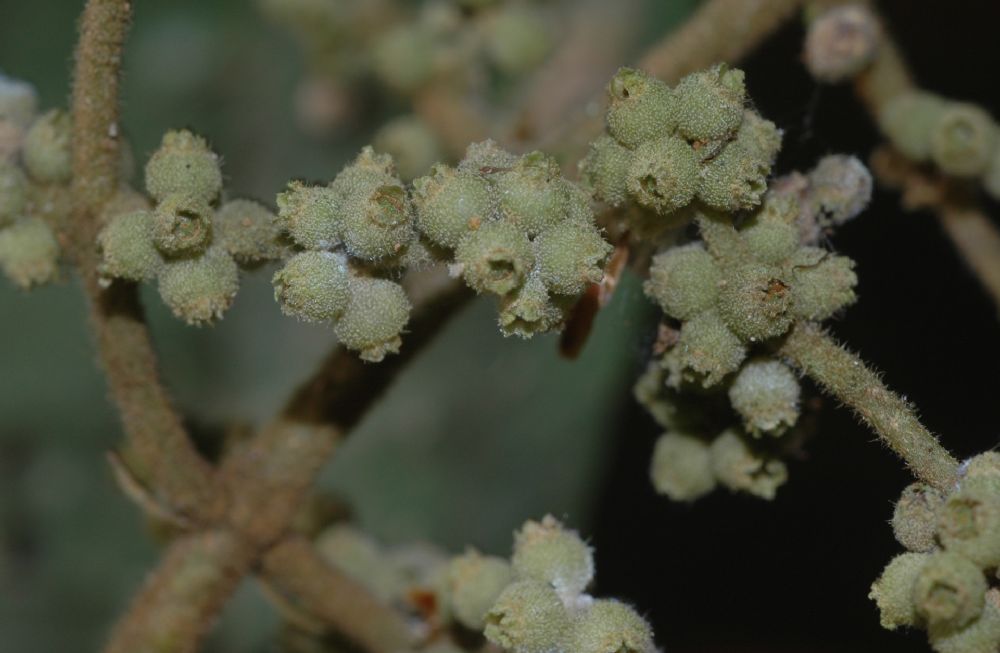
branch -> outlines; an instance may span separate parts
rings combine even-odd
[[[863,422],[875,431],[905,462],[917,478],[946,492],[953,487],[958,478],[958,463],[951,455],[920,422],[913,407],[896,394],[887,389],[876,374],[856,356],[839,345],[816,324],[800,323],[795,326],[782,345],[780,352],[789,362],[815,381],[826,391],[853,409]]]
[[[262,583],[274,593],[288,601],[298,609],[310,614],[369,651],[389,653],[406,650],[413,645],[413,635],[404,620],[393,610],[375,599],[367,589],[327,564],[316,552],[310,541],[300,537],[290,536],[267,553],[262,562],[259,574]]]
[[[211,470],[194,448],[158,377],[156,359],[133,284],[116,283],[104,290],[99,283],[96,236],[101,227],[100,213],[119,188],[120,138],[118,95],[122,49],[131,19],[131,3],[127,0],[89,0],[81,19],[80,36],[76,52],[72,104],[73,133],[72,156],[73,219],[63,240],[81,275],[84,289],[90,301],[90,317],[101,364],[107,377],[111,395],[119,411],[127,439],[125,456],[133,471],[167,504],[184,515],[205,515],[216,507],[211,501]]]

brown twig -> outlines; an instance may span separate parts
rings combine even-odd
[[[128,440],[123,454],[131,469],[160,500],[185,516],[206,515],[214,506],[211,490],[211,470],[194,448],[159,378],[156,359],[133,284],[116,283],[105,289],[100,284],[95,238],[101,226],[101,211],[118,190],[120,162],[120,137],[118,95],[122,49],[131,19],[131,3],[126,0],[89,0],[81,18],[74,76],[72,104],[73,134],[73,218],[63,238],[79,271],[90,303],[90,316],[100,360]]]

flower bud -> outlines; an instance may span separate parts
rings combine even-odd
[[[626,187],[632,156],[630,151],[606,134],[601,134],[590,146],[588,154],[580,164],[581,177],[588,187],[592,189],[596,198],[613,207],[618,207],[624,204],[628,196]]]
[[[595,600],[581,615],[574,620],[571,637],[572,645],[566,649],[577,653],[654,653],[655,649],[652,630],[648,623],[631,607],[619,601],[611,599]]]
[[[0,120],[7,120],[22,128],[27,128],[33,120],[37,112],[38,99],[36,90],[32,85],[24,81],[9,77],[0,73]]]
[[[929,634],[932,648],[938,653],[991,653],[1000,648],[1000,593],[995,589],[991,589],[986,594],[986,598],[982,613],[976,620],[964,628],[954,632],[938,633],[932,630]]]
[[[964,474],[965,478],[973,478],[981,476],[995,476],[1000,475],[1000,451],[995,451],[991,450],[976,455],[966,461],[963,465],[965,470]]]
[[[234,260],[223,249],[211,248],[199,257],[168,261],[159,275],[159,291],[162,299],[175,316],[192,325],[208,324],[220,318],[231,305],[239,286],[238,269]]]
[[[829,155],[822,158],[809,175],[809,197],[813,206],[818,213],[818,218],[822,226],[840,226],[860,214],[871,201],[873,189],[872,175],[865,165],[856,157],[847,155]]]
[[[708,445],[700,438],[676,432],[670,432],[662,435],[657,439],[651,461],[650,474],[652,484],[658,493],[665,495],[674,501],[693,501],[711,492],[716,486],[716,479],[712,470]]]
[[[280,258],[285,248],[281,240],[281,234],[274,215],[268,208],[254,201],[243,199],[236,199],[224,203],[215,213],[212,229],[213,239],[241,265],[250,266]]]
[[[389,30],[377,39],[372,47],[371,54],[374,72],[385,85],[398,93],[407,94],[414,92],[429,80],[434,75],[434,44],[432,34],[421,25],[404,24]]]
[[[291,257],[282,269],[275,273],[273,280],[275,298],[284,314],[291,315],[308,322],[332,322],[342,314],[348,305],[350,276],[344,255],[322,251],[306,251]]]
[[[750,252],[758,261],[770,265],[777,265],[787,260],[799,247],[799,228],[792,224],[767,219],[759,215],[751,219],[746,226],[741,229],[740,233]]]
[[[899,500],[895,505],[892,521],[892,527],[896,540],[909,551],[928,552],[936,547],[935,537],[939,516],[945,499],[939,490],[918,481],[909,485],[903,491]]]
[[[752,263],[732,266],[724,271],[718,302],[719,313],[728,327],[745,342],[758,342],[782,335],[790,328],[793,319],[791,287],[783,278],[780,269],[765,265]]]
[[[690,203],[699,187],[699,170],[694,150],[683,139],[669,136],[644,142],[635,150],[628,170],[626,183],[629,194],[640,204],[662,215],[670,213]]]
[[[156,206],[153,213],[152,234],[155,245],[165,254],[174,256],[196,254],[205,250],[212,238],[212,228],[213,210],[209,204],[196,196],[177,193],[165,196]]]
[[[880,621],[883,628],[893,630],[900,626],[915,626],[921,618],[917,615],[914,599],[915,580],[930,556],[923,553],[904,553],[893,558],[885,568],[878,580],[872,586],[868,597],[875,601],[880,612]]]
[[[751,450],[746,441],[734,429],[729,429],[717,437],[710,446],[711,463],[713,472],[720,483],[733,491],[741,491],[770,501],[775,497],[777,489],[787,480],[787,470],[785,464],[777,459],[769,459]]]
[[[783,433],[797,421],[799,414],[800,385],[794,373],[784,364],[775,360],[759,359],[746,363],[736,376],[728,393],[733,408],[740,414],[747,432],[758,437],[765,433],[777,436]]]
[[[1000,477],[988,474],[963,479],[959,488],[947,497],[939,514],[938,539],[947,551],[960,554],[984,568],[997,567],[1000,563]]]
[[[342,316],[335,325],[335,332],[341,343],[348,349],[357,350],[362,360],[379,363],[389,353],[397,353],[401,345],[400,334],[408,321],[411,307],[402,286],[391,280],[352,276],[349,285],[349,301]]]
[[[413,239],[412,208],[408,195],[400,180],[395,176],[391,157],[375,154],[371,147],[365,147],[353,164],[344,169],[330,185],[331,190],[339,194],[338,209],[342,223],[341,237],[345,246],[352,256],[373,261],[397,254]]]
[[[280,227],[286,231],[295,243],[307,249],[331,249],[340,242],[341,222],[337,194],[334,190],[326,187],[307,186],[297,181],[289,182],[288,189],[277,196],[278,214],[277,221]]]
[[[533,152],[524,156],[513,169],[498,176],[496,190],[499,198],[499,207],[504,218],[510,223],[517,226],[529,236],[533,237],[546,229],[564,220],[567,215],[567,203],[559,167],[555,160],[539,152]]]
[[[514,546],[511,562],[514,574],[520,580],[533,579],[551,584],[565,601],[580,594],[590,583],[594,575],[593,555],[590,548],[575,531],[567,529],[551,515],[546,515],[541,522],[527,521],[515,535]]]
[[[71,150],[71,118],[67,112],[57,109],[53,109],[37,118],[25,135],[23,144],[22,157],[25,167],[32,178],[43,183],[67,183],[72,175]]]
[[[441,147],[436,136],[425,122],[414,116],[410,115],[396,118],[383,125],[373,136],[374,151],[389,154],[396,163],[400,177],[405,181],[413,180],[421,175],[426,174],[433,164],[442,158]]]
[[[857,283],[853,260],[847,257],[833,255],[819,248],[804,247],[792,259],[792,270],[791,291],[792,299],[791,312],[798,318],[813,321],[819,321],[827,319],[842,309],[854,303],[857,299],[854,288]]]
[[[684,322],[676,348],[679,353],[679,361],[688,380],[697,380],[703,387],[710,387],[720,382],[724,377],[738,369],[746,355],[746,349],[740,340],[726,325],[715,311],[705,311]]]
[[[655,256],[649,269],[650,279],[643,284],[646,294],[656,300],[666,314],[679,320],[688,320],[713,306],[718,295],[721,274],[714,260],[699,242],[671,248]]]
[[[26,177],[19,167],[13,164],[0,161],[0,227],[3,227],[22,217],[27,203],[28,183]]]
[[[931,155],[931,135],[946,107],[946,101],[939,96],[923,91],[912,91],[892,97],[880,110],[878,120],[880,127],[895,148],[907,157],[916,161],[927,161]]]
[[[452,610],[457,621],[469,629],[481,631],[485,625],[485,616],[503,590],[514,579],[510,564],[502,558],[483,555],[471,548],[464,554],[453,559],[448,568],[448,584]]]
[[[913,597],[916,613],[926,620],[929,631],[943,634],[961,629],[976,619],[983,610],[984,595],[988,588],[985,577],[977,565],[963,556],[949,552],[939,552],[930,555],[916,576],[913,588]]]
[[[487,54],[495,66],[503,73],[509,75],[517,75],[533,69],[545,59],[551,47],[548,31],[540,13],[526,6],[506,3],[500,10],[486,21],[485,45]]]
[[[433,167],[431,176],[419,178],[414,183],[414,201],[419,229],[433,242],[446,247],[454,248],[464,236],[484,222],[493,214],[495,203],[489,183],[480,176],[467,172],[460,172],[443,165]]]
[[[386,602],[392,598],[399,585],[394,569],[377,543],[370,537],[349,524],[334,524],[326,529],[316,538],[316,550],[326,562],[367,588],[377,597]]]
[[[946,174],[962,177],[976,177],[985,172],[997,147],[999,128],[988,113],[978,106],[969,103],[949,102],[942,111],[930,134],[930,152],[932,160]]]
[[[610,103],[606,116],[607,128],[612,137],[626,147],[632,149],[644,142],[669,135],[674,129],[676,124],[674,100],[670,88],[663,82],[642,71],[628,68],[620,68],[607,87]]]
[[[484,633],[487,640],[506,651],[514,653],[549,653],[562,649],[570,630],[571,621],[563,602],[550,584],[532,579],[518,580],[507,586],[487,613]]]
[[[478,292],[490,292],[500,295],[507,294],[522,285],[535,262],[532,245],[527,236],[519,229],[510,223],[502,221],[491,221],[483,224],[475,231],[469,233],[461,241],[455,251],[455,257],[466,283]]]
[[[730,139],[739,128],[742,121],[746,94],[743,70],[731,69],[722,64],[707,70],[694,73],[684,77],[674,90],[674,96],[678,132],[692,141],[709,141]]]
[[[563,322],[565,318],[563,309],[553,302],[540,275],[536,272],[530,274],[524,285],[502,299],[499,316],[499,325],[502,333],[506,336],[516,335],[523,338],[529,338],[538,333],[545,333],[557,329]]]
[[[581,224],[567,220],[544,231],[534,241],[534,253],[541,278],[553,293],[567,295],[577,295],[583,292],[587,285],[600,281],[604,275],[602,266],[612,248],[608,243],[604,241],[596,227]]]
[[[880,38],[880,29],[876,18],[868,8],[859,4],[852,4],[832,8],[819,15],[810,25],[806,36],[804,58],[806,66],[813,77],[823,82],[834,83],[850,78],[864,70],[875,58]]]
[[[102,259],[99,270],[102,277],[126,279],[132,281],[148,281],[156,277],[164,263],[163,258],[153,241],[153,214],[145,210],[139,210],[114,216],[104,227],[98,236],[98,244]]]
[[[160,201],[164,200],[168,195],[183,194],[207,203],[214,202],[222,188],[222,177],[219,158],[208,146],[204,139],[186,130],[166,132],[159,148],[148,161],[145,169],[146,187],[151,196]]]
[[[0,230],[0,267],[11,282],[22,289],[26,289],[55,280],[58,276],[59,245],[51,228],[39,218],[26,218]]]
[[[759,153],[753,151],[738,141],[730,142],[717,156],[702,167],[700,183],[696,196],[711,208],[730,213],[755,207],[759,205],[767,189],[767,177],[770,172],[771,162]]]
[[[467,147],[464,158],[458,165],[458,169],[463,172],[486,175],[501,172],[516,165],[520,157],[506,151],[490,138],[483,141],[471,144]]]

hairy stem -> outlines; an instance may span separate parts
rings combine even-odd
[[[412,634],[401,616],[375,599],[367,589],[327,564],[317,553],[309,540],[291,535],[267,553],[263,559],[259,573],[262,582],[277,595],[370,651],[394,652],[408,649],[413,643]]]
[[[82,277],[84,290],[90,301],[90,316],[100,360],[108,381],[110,392],[120,414],[127,440],[124,456],[134,472],[166,504],[186,515],[202,515],[214,508],[210,492],[211,470],[194,448],[158,377],[157,362],[133,284],[115,283],[105,290],[99,282],[96,236],[101,226],[101,211],[118,190],[120,162],[119,89],[122,52],[131,17],[131,3],[127,0],[89,0],[80,21],[80,36],[76,52],[72,102],[73,219],[63,239]]]
[[[817,325],[809,323],[799,323],[794,327],[779,351],[789,362],[815,381],[826,391],[853,409],[863,422],[875,431],[891,449],[900,455],[917,478],[942,490],[950,490],[956,482],[959,464],[954,458],[920,422],[912,406],[896,394],[887,389],[880,379],[878,374],[865,365],[858,357],[841,346]]]

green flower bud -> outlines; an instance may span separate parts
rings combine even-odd
[[[473,143],[468,146],[463,159],[458,166],[459,171],[477,174],[490,174],[503,171],[514,166],[518,163],[519,158],[503,149],[491,138],[477,143]]]
[[[457,621],[469,629],[480,631],[484,628],[486,615],[504,588],[511,583],[513,576],[510,564],[504,559],[493,556],[485,556],[471,548],[464,554],[453,559],[448,567],[448,584],[452,610]]]
[[[53,281],[58,277],[58,263],[60,247],[50,227],[43,221],[37,218],[27,218],[0,230],[0,268],[12,283],[23,289],[28,289],[34,286]]]
[[[950,102],[945,106],[933,128],[930,135],[930,152],[932,160],[947,174],[962,177],[976,177],[985,172],[997,147],[999,128],[988,113],[978,106],[967,103]]]
[[[373,136],[373,146],[375,151],[391,155],[398,168],[399,176],[404,180],[412,180],[426,173],[434,163],[440,160],[443,155],[437,137],[425,122],[414,116],[410,115],[396,118],[382,126]]]
[[[485,42],[486,52],[493,63],[503,74],[516,75],[533,69],[545,59],[551,47],[551,43],[545,23],[540,13],[536,10],[514,4],[505,4],[501,10],[494,15],[486,22]]]
[[[455,252],[455,258],[463,277],[469,286],[478,292],[490,292],[500,295],[505,295],[522,285],[535,262],[532,245],[527,236],[517,227],[507,222],[491,221],[483,224],[475,231],[469,233],[461,240]]]
[[[13,164],[0,161],[0,227],[3,227],[22,217],[27,204],[28,184],[26,177],[19,167]]]
[[[650,473],[652,484],[658,493],[665,495],[674,501],[693,501],[711,492],[716,486],[716,479],[712,470],[709,447],[702,439],[676,432],[670,432],[660,436],[656,442],[651,462]]]
[[[754,155],[762,162],[766,162],[768,169],[772,166],[780,150],[782,141],[782,131],[771,121],[765,119],[753,110],[747,109],[743,115],[743,119],[736,137],[735,143]]]
[[[730,213],[758,206],[767,190],[767,180],[771,167],[771,160],[752,150],[737,140],[730,143],[713,159],[702,166],[700,183],[696,196],[711,208]]]
[[[145,209],[113,216],[98,235],[98,244],[102,259],[99,268],[100,274],[106,278],[118,278],[134,281],[149,281],[156,277],[164,263],[163,258],[153,242],[153,214]]]
[[[656,300],[666,314],[679,320],[688,320],[713,306],[718,295],[721,274],[714,260],[699,242],[683,246],[671,248],[655,256],[649,269],[650,279],[643,284],[646,294]]]
[[[22,157],[25,167],[32,178],[43,183],[67,183],[72,175],[71,150],[71,119],[69,114],[63,110],[53,109],[37,118],[25,135],[23,144]]]
[[[532,237],[565,219],[567,215],[567,203],[559,167],[555,160],[539,152],[533,152],[524,156],[512,170],[500,174],[496,182],[500,210],[507,221],[516,225]]]
[[[370,260],[376,260],[398,254],[415,236],[412,226],[412,207],[407,193],[400,180],[394,174],[392,158],[382,155],[376,155],[370,147],[365,147],[353,164],[344,169],[331,184],[330,189],[340,195],[338,210],[342,224],[341,236],[345,246],[352,256]]]
[[[487,613],[484,633],[487,640],[506,651],[514,653],[548,653],[561,650],[569,635],[571,620],[563,603],[556,591],[547,583],[532,579],[524,579],[507,586]]]
[[[810,25],[806,36],[804,58],[806,66],[812,76],[821,81],[831,83],[840,82],[856,75],[870,65],[876,55],[881,35],[877,19],[867,7],[853,4],[831,8],[819,15]]]
[[[248,266],[280,258],[284,248],[281,239],[280,229],[272,212],[264,206],[254,201],[243,199],[236,199],[223,204],[215,214],[212,230],[214,241],[230,253],[238,263]]]
[[[873,181],[871,173],[863,163],[854,156],[842,155],[828,155],[822,159],[809,174],[809,197],[818,213],[820,224],[825,227],[841,225],[859,215],[871,201],[873,189]]]
[[[964,471],[965,478],[973,478],[981,476],[995,476],[1000,475],[1000,451],[988,451],[972,457],[963,463]]]
[[[883,628],[893,630],[900,626],[916,626],[921,619],[917,614],[914,599],[914,588],[916,579],[929,557],[926,553],[904,553],[893,558],[885,568],[878,580],[872,586],[868,597],[875,601],[880,612],[880,621]]]
[[[428,81],[434,75],[434,44],[432,34],[420,25],[401,25],[387,31],[375,41],[371,53],[374,72],[385,85],[402,94],[412,93]]]
[[[284,314],[291,315],[308,322],[330,322],[336,320],[346,309],[349,299],[349,274],[346,258],[341,254],[322,251],[307,251],[294,255],[274,276],[272,281],[275,289],[275,298]]]
[[[567,650],[577,653],[654,653],[655,649],[652,630],[648,623],[631,607],[617,600],[595,600],[574,622],[571,637],[572,644]]]
[[[931,135],[946,107],[946,100],[936,95],[922,91],[913,91],[898,95],[887,102],[880,110],[878,120],[880,127],[895,148],[907,157],[916,161],[927,161],[931,155]]]
[[[742,123],[746,93],[743,70],[730,69],[723,63],[705,71],[697,72],[684,77],[674,90],[674,96],[677,125],[679,132],[688,139],[702,142],[728,139],[734,135]]]
[[[341,222],[338,204],[338,194],[332,188],[307,186],[297,181],[293,181],[288,184],[288,189],[277,196],[278,215],[277,220],[280,227],[286,231],[295,243],[307,249],[332,249],[340,242]]]
[[[32,85],[24,81],[9,77],[0,73],[0,120],[7,120],[22,128],[27,128],[34,119],[37,112],[38,99],[36,90]]]
[[[917,482],[909,485],[903,491],[899,500],[895,505],[892,521],[892,528],[897,541],[910,551],[929,552],[936,547],[935,536],[940,512],[945,499],[939,490],[923,483]]]
[[[746,349],[738,337],[729,329],[715,311],[705,311],[682,324],[679,341],[676,347],[679,352],[679,360],[687,380],[700,382],[702,386],[709,387],[719,383],[724,377],[738,369],[746,356]]]
[[[720,483],[733,491],[741,491],[770,501],[775,497],[777,489],[787,480],[787,470],[785,464],[777,459],[768,459],[750,449],[744,438],[739,435],[737,431],[729,429],[717,437],[710,446],[711,463],[713,472]]]
[[[419,229],[434,243],[452,248],[468,233],[487,220],[494,212],[494,200],[489,183],[480,176],[466,172],[460,172],[443,165],[433,167],[431,176],[419,178],[414,183],[414,201]]]
[[[196,198],[203,202],[210,203],[216,199],[222,187],[222,178],[219,158],[208,146],[204,139],[186,130],[166,132],[159,148],[148,161],[145,169],[146,187],[151,196],[161,201],[169,195],[181,194]]]
[[[796,225],[764,219],[760,216],[755,216],[740,232],[750,252],[758,261],[770,265],[777,265],[787,260],[799,247],[799,229]]]
[[[782,272],[777,268],[760,264],[746,264],[734,266],[724,271],[718,301],[719,313],[729,328],[745,342],[757,342],[782,335],[789,329],[793,321],[791,288],[782,278]]]
[[[389,280],[365,277],[351,277],[349,287],[350,294],[348,304],[343,315],[335,325],[335,331],[339,340],[346,348],[359,351],[361,359],[372,362],[380,362],[389,353],[397,353],[401,345],[401,333],[409,319],[411,306],[401,285]]]
[[[391,599],[399,585],[394,568],[388,562],[384,553],[376,542],[366,534],[348,524],[336,524],[324,530],[316,539],[316,550],[326,562],[367,588],[377,597],[385,602]]]
[[[502,299],[499,317],[499,325],[502,333],[506,336],[516,335],[523,338],[529,338],[538,333],[544,333],[555,330],[562,324],[565,318],[563,309],[552,301],[540,274],[532,273],[522,287]]]
[[[981,616],[966,627],[956,632],[940,633],[930,632],[930,642],[933,649],[938,653],[991,653],[1000,647],[1000,594],[994,588],[986,592],[986,599]]]
[[[159,291],[162,299],[176,317],[192,325],[203,325],[220,318],[231,305],[239,286],[238,269],[234,260],[224,250],[212,248],[199,257],[168,261],[159,275]]]
[[[621,144],[631,149],[646,141],[657,139],[671,134],[676,126],[675,103],[670,88],[663,82],[642,71],[629,68],[620,68],[607,87],[610,103],[606,116],[608,132]]]
[[[197,196],[181,194],[172,194],[164,197],[156,206],[153,213],[152,235],[155,245],[164,253],[170,255],[188,255],[202,252],[211,243],[213,212],[211,206]]]
[[[565,221],[542,232],[534,242],[535,257],[541,278],[552,292],[565,295],[577,295],[583,292],[588,285],[599,281],[604,277],[603,264],[613,247],[604,241],[596,227],[581,224],[571,221]]]
[[[977,618],[983,610],[984,595],[988,588],[985,577],[977,565],[963,556],[948,551],[931,554],[916,576],[913,587],[913,598],[917,614],[926,620],[930,632],[942,634],[949,633],[963,628]]]
[[[852,259],[846,257],[832,255],[819,248],[807,247],[802,249],[793,257],[791,289],[792,300],[791,311],[798,318],[815,321],[825,320],[856,301],[854,290],[857,280]]]
[[[601,134],[590,146],[588,154],[580,164],[580,173],[587,186],[592,189],[596,198],[611,206],[616,207],[623,205],[627,198],[627,180],[632,158],[631,152],[606,134]]]
[[[579,536],[576,531],[566,529],[557,519],[547,514],[540,522],[528,521],[515,533],[514,546],[511,562],[514,574],[519,580],[532,579],[551,584],[565,602],[579,594],[592,582],[594,574],[593,555],[591,549]]]
[[[694,150],[684,140],[671,136],[643,142],[635,151],[628,170],[626,185],[629,193],[638,203],[661,214],[668,214],[690,203],[694,197],[699,185],[699,169]]]
[[[938,539],[947,551],[960,554],[984,568],[1000,566],[1000,477],[990,474],[963,479],[958,489],[948,496],[939,514]]]
[[[797,421],[799,414],[800,385],[796,376],[787,366],[775,360],[760,359],[749,362],[740,370],[728,392],[732,406],[739,413],[748,432],[755,437],[765,433],[777,436],[782,434]]]

